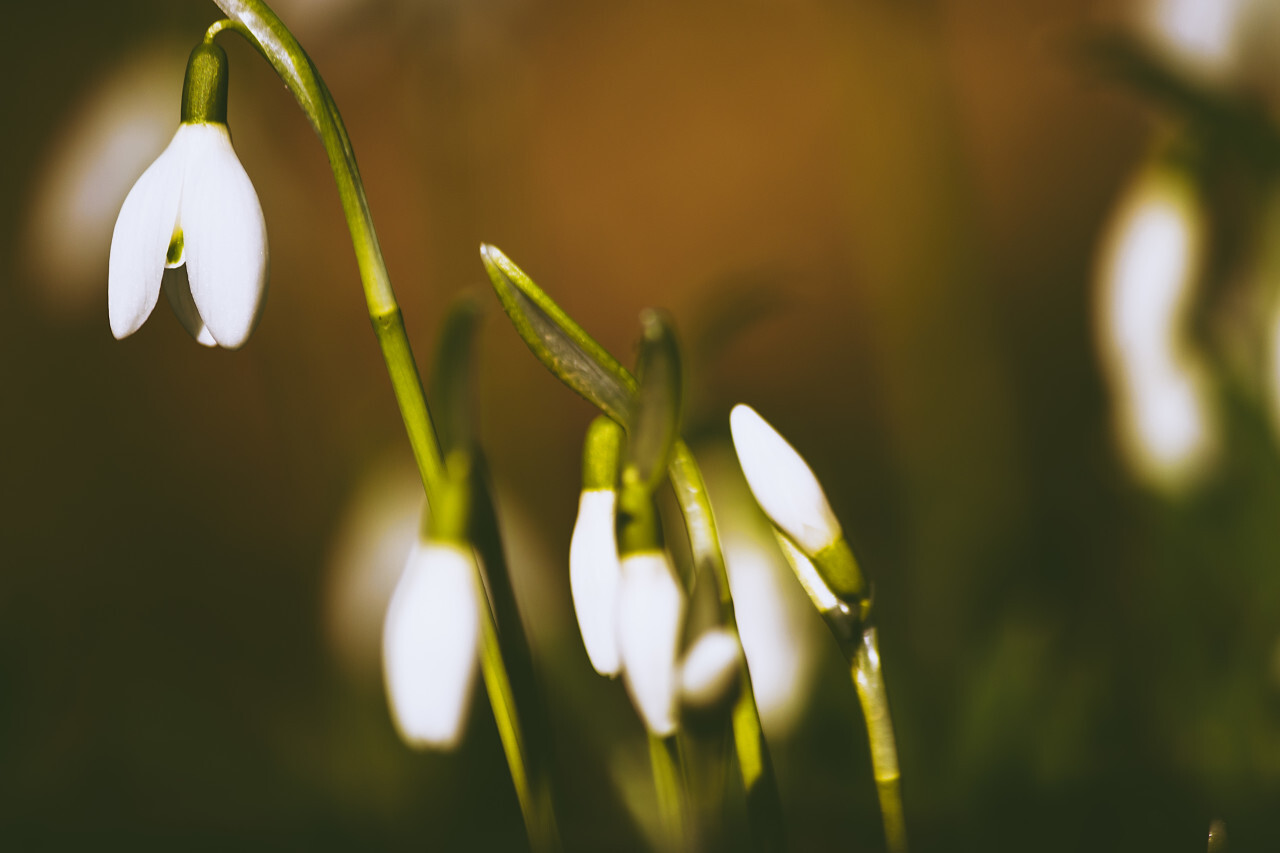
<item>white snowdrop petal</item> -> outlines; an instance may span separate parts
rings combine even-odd
[[[605,488],[582,491],[578,515],[570,545],[569,559],[571,592],[583,641],[592,665],[599,674],[611,677],[616,676],[620,670],[616,617],[620,571],[615,532],[615,515],[616,493]]]
[[[680,679],[681,698],[688,704],[700,708],[708,707],[716,704],[732,690],[737,682],[740,670],[741,646],[733,633],[723,628],[715,628],[707,631],[701,635],[685,657],[681,670]]]
[[[218,345],[205,325],[191,296],[189,284],[185,267],[165,269],[162,281],[162,288],[171,307],[185,329],[196,341],[205,346],[212,347]]]
[[[676,659],[685,605],[683,593],[667,554],[658,550],[627,554],[621,560],[621,582],[618,595],[618,643],[625,683],[632,700],[649,730],[660,738],[672,734],[676,728]]]
[[[152,312],[159,295],[167,251],[177,222],[187,150],[180,130],[169,145],[136,182],[123,203],[114,228],[109,256],[108,287],[109,318],[113,335],[119,340],[135,332]]]
[[[740,403],[732,410],[730,419],[733,441],[743,472],[756,500],[772,522],[808,554],[816,554],[837,540],[841,534],[841,528],[816,477],[805,461],[781,435],[749,406]]]
[[[268,247],[264,217],[254,188],[234,152],[225,124],[190,124],[183,128],[193,135],[192,152],[187,168],[180,215],[185,240],[186,258],[191,294],[199,313],[215,340],[223,347],[234,349],[244,344],[256,324],[266,292],[268,265]]]
[[[392,597],[384,626],[384,673],[393,720],[404,742],[416,748],[429,747],[448,749],[457,744],[466,717],[478,662],[479,606],[472,554],[459,547],[442,543],[417,543]]]

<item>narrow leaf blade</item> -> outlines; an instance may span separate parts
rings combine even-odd
[[[521,270],[493,245],[484,244],[481,248],[481,257],[501,304],[522,338],[537,358],[565,384],[619,423],[626,425],[631,417],[632,400],[637,388],[636,380],[622,365],[576,323]]]
[[[643,332],[638,370],[639,383],[627,447],[627,467],[634,468],[640,479],[652,492],[663,479],[679,434],[683,394],[681,358],[673,328],[668,318],[659,311],[648,310],[641,317]]]

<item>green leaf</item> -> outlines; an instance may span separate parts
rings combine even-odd
[[[633,475],[651,494],[663,480],[679,435],[683,395],[681,356],[672,325],[666,316],[654,309],[643,312],[641,319],[643,334],[638,366],[639,384],[627,446],[624,478]]]
[[[474,425],[474,341],[482,311],[481,304],[474,294],[464,293],[454,299],[442,325],[429,385],[431,406],[437,413],[435,423],[442,449],[446,455],[452,450],[469,448],[475,444]]]
[[[622,425],[628,424],[632,414],[632,401],[637,389],[636,380],[620,363],[578,325],[521,270],[493,245],[482,244],[481,257],[501,304],[524,341],[538,359],[565,384]]]

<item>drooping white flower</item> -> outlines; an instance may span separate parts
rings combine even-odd
[[[258,320],[267,285],[268,251],[265,221],[253,186],[235,154],[226,124],[215,122],[182,123],[168,147],[140,177],[126,198],[114,228],[109,263],[109,314],[113,334],[118,340],[135,332],[153,311],[163,283],[170,302],[185,328],[201,343],[234,349],[243,345]],[[186,276],[164,271],[185,265]]]
[[[384,672],[390,708],[398,732],[409,746],[449,749],[458,742],[469,705],[479,655],[479,599],[473,556],[467,547],[445,542],[419,542],[412,552],[388,608],[383,634]]]
[[[615,514],[617,494],[613,489],[586,489],[581,494],[579,510],[571,541],[569,557],[571,593],[584,644],[593,667],[601,675],[613,677],[619,673],[621,664],[618,650],[617,627],[617,600],[621,573],[615,533]]]
[[[733,441],[743,472],[755,498],[772,523],[811,557],[841,539],[841,528],[816,477],[806,462],[780,434],[748,405],[739,404],[731,411],[730,422]]]
[[[620,559],[621,580],[618,596],[618,646],[625,683],[633,702],[650,732],[660,737],[671,735],[676,729],[677,672],[676,662],[685,605],[683,590],[676,576],[668,554],[661,550],[649,550],[627,554]]]

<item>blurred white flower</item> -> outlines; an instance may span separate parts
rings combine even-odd
[[[609,489],[586,489],[581,494],[579,510],[571,541],[569,558],[571,592],[583,641],[592,665],[600,675],[613,677],[619,673],[621,665],[617,637],[617,603],[621,572],[615,534],[616,491]]]
[[[660,737],[671,735],[676,730],[676,663],[685,606],[684,595],[667,552],[654,550],[628,554],[621,558],[621,580],[618,596],[618,646],[625,683],[633,702],[650,732]]]
[[[738,404],[732,410],[730,420],[733,441],[743,472],[755,498],[772,523],[811,557],[836,542],[841,537],[841,528],[816,477],[805,461],[779,433],[748,405]]]
[[[1108,230],[1099,262],[1099,335],[1104,363],[1113,387],[1121,449],[1139,477],[1154,485],[1174,491],[1192,482],[1212,458],[1214,426],[1201,360],[1189,346],[1189,312],[1201,269],[1204,223],[1198,201],[1188,179],[1169,167],[1155,166],[1142,171],[1119,205]]]
[[[32,177],[30,205],[24,217],[26,236],[20,243],[24,273],[14,281],[30,288],[30,298],[54,319],[78,319],[89,310],[100,311],[102,260],[108,253],[112,230],[122,200],[134,181],[173,134],[173,103],[180,89],[181,73],[190,45],[184,40],[160,42],[134,49],[117,64],[86,77],[87,88],[66,111],[61,125],[43,147]]]
[[[719,705],[734,694],[738,685],[742,652],[740,643],[734,633],[723,628],[713,628],[700,635],[685,656],[680,669],[680,698],[685,705],[697,710],[704,710]]]
[[[479,656],[479,598],[473,554],[467,547],[443,542],[419,542],[412,552],[388,607],[383,637],[385,681],[394,723],[403,740],[412,747],[453,748],[459,739],[469,706]]]
[[[235,349],[244,344],[257,322],[266,290],[268,266],[267,230],[255,190],[235,154],[227,126],[217,122],[182,123],[167,148],[136,182],[119,212],[112,239],[109,268],[109,312],[112,331],[118,340],[135,332],[153,311],[163,282],[171,304],[186,329],[201,343]],[[186,265],[186,275],[164,275],[165,269]]]
[[[343,673],[356,680],[382,679],[382,631],[389,603],[424,522],[425,498],[418,471],[408,454],[387,453],[362,470],[356,485],[341,513],[331,524],[333,535],[329,547],[324,594],[323,617],[327,643]]]
[[[1144,0],[1138,10],[1140,28],[1159,50],[1175,64],[1191,74],[1210,82],[1222,82],[1237,72],[1239,65],[1239,50],[1245,15],[1251,0]]]

